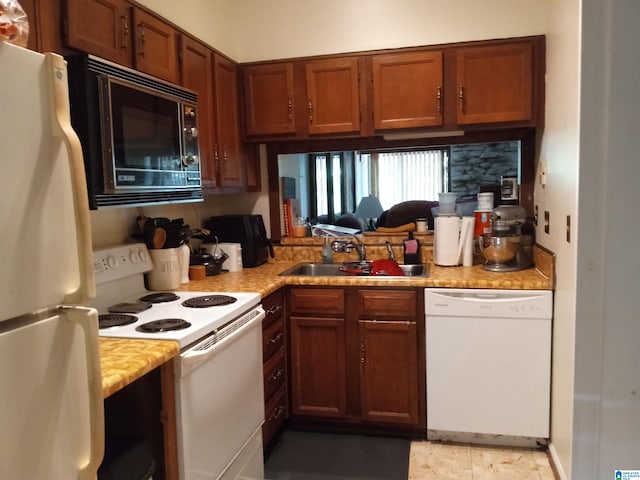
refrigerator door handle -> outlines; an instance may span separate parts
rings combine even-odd
[[[89,412],[91,441],[90,452],[86,465],[82,466],[78,474],[78,480],[95,480],[96,472],[102,461],[104,454],[104,405],[102,395],[102,378],[99,347],[98,320],[98,311],[92,308],[76,306],[60,306],[59,308],[69,321],[75,322],[82,328],[84,336],[87,374],[89,389]]]
[[[52,115],[52,131],[54,136],[60,138],[65,145],[68,152],[74,203],[80,273],[80,283],[77,290],[66,295],[65,303],[82,303],[91,298],[95,297],[95,284],[93,266],[91,229],[86,178],[81,144],[77,135],[71,126],[69,104],[69,99],[66,64],[62,56],[52,53],[45,53],[50,82],[52,103],[51,107]]]

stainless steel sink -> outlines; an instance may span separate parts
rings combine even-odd
[[[358,263],[333,264],[313,263],[304,262],[296,265],[279,274],[281,276],[301,276],[324,277],[361,276],[374,276],[377,278],[393,278],[416,277],[427,278],[429,275],[429,264],[399,265],[405,274],[404,276],[378,275],[370,275],[366,267],[368,264]]]

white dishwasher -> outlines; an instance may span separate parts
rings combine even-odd
[[[428,288],[425,292],[426,335],[427,439],[510,445],[533,446],[546,443],[549,435],[551,342],[552,292],[539,290],[504,290]]]

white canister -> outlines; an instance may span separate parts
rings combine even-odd
[[[167,249],[150,249],[149,251],[153,264],[153,269],[147,273],[148,288],[151,290],[160,291],[174,290],[179,288],[181,279],[181,272],[178,248],[169,248]]]
[[[218,252],[225,252],[229,257],[224,261],[222,265],[222,269],[231,272],[235,272],[243,270],[242,253],[241,243],[218,243]]]
[[[494,205],[494,196],[493,192],[483,192],[477,194],[477,210],[492,210]]]

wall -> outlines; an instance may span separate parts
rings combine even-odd
[[[241,0],[235,6],[239,42],[236,60],[244,62],[261,60],[401,47],[540,34],[545,32],[545,5],[535,0],[394,0],[270,0]]]
[[[579,103],[580,85],[579,72],[580,0],[572,0],[561,2],[550,2],[547,42],[547,69],[545,127],[541,148],[539,168],[544,162],[547,170],[547,182],[544,187],[537,183],[533,197],[539,209],[539,222],[536,234],[537,242],[556,253],[556,288],[554,305],[552,390],[551,451],[561,471],[561,478],[571,478],[573,427],[574,362],[576,319],[575,307],[577,223],[577,181],[579,170],[578,132],[580,107]],[[573,219],[573,238],[571,243],[566,242],[565,225],[567,214]],[[550,234],[544,232],[542,218],[544,210],[550,213]]]
[[[171,0],[135,0],[149,8],[210,45],[233,59],[238,60],[238,49],[237,45],[240,39],[236,34],[237,16],[234,10],[238,0],[189,0],[188,2]]]
[[[537,0],[406,0],[280,0],[191,0],[185,3],[172,0],[137,0],[142,4],[171,20],[238,62],[243,62],[378,49],[541,34],[545,32],[546,6]]]

